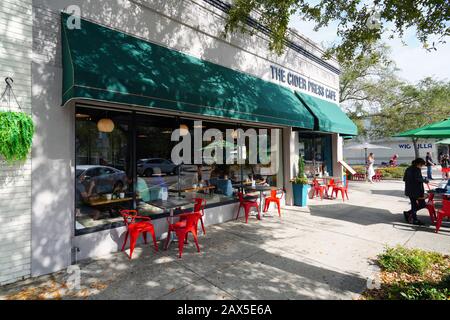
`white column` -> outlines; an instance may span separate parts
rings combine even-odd
[[[338,161],[343,160],[343,138],[338,135],[340,134],[333,134],[332,137],[332,149],[333,169],[333,176],[342,176],[342,167]]]
[[[283,128],[283,160],[284,178],[286,190],[286,205],[293,205],[292,184],[290,181],[297,173],[298,151],[298,134],[291,129],[293,128]]]

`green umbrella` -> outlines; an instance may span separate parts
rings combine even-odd
[[[393,137],[400,137],[423,138],[450,138],[450,118],[445,120],[438,122],[419,128],[403,132],[396,135]]]
[[[449,144],[450,146],[450,138],[449,138],[447,139],[446,139],[436,142],[436,144],[444,144],[442,145]]]
[[[209,144],[205,147],[201,148],[201,150],[208,150],[218,148],[235,148],[235,145],[225,140],[217,140]]]

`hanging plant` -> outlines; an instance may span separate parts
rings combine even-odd
[[[12,84],[13,80],[10,78],[6,78],[5,81],[7,86],[1,97],[1,101],[7,94],[8,98],[8,111],[0,111],[0,156],[10,163],[17,161],[25,161],[31,149],[35,128],[31,116],[23,112],[15,112],[10,110],[10,98],[11,93],[20,109],[21,109],[13,92],[12,91]]]
[[[0,155],[4,157],[8,162],[21,161],[26,160],[28,154],[31,148],[34,131],[34,125],[30,116],[22,112],[16,112],[9,111],[5,112],[0,112]]]

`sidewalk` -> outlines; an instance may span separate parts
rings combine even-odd
[[[207,236],[200,236],[201,253],[197,253],[192,241],[186,246],[182,259],[177,259],[177,246],[172,244],[169,250],[155,253],[150,245],[136,248],[132,262],[126,254],[120,252],[96,261],[81,263],[81,289],[71,291],[62,286],[68,277],[66,272],[0,288],[0,300],[10,294],[23,293],[19,297],[81,299],[355,299],[366,287],[367,279],[373,272],[372,260],[386,245],[393,246],[398,244],[450,254],[450,231],[448,222],[437,235],[432,226],[414,227],[403,222],[403,211],[409,207],[408,200],[403,195],[403,183],[398,181],[374,183],[350,182],[350,201],[334,200],[311,200],[309,208],[289,207],[282,211],[282,219],[275,214],[258,222],[253,216],[246,225],[242,220],[207,227]],[[429,223],[427,212],[422,210],[419,214],[424,222]]]

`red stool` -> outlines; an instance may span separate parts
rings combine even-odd
[[[249,215],[250,213],[250,209],[253,207],[257,209],[257,214],[258,220],[261,220],[259,206],[256,200],[244,200],[243,194],[240,192],[237,193],[240,202],[237,214],[236,220],[238,220],[241,208],[243,207],[245,212],[245,219],[247,224],[248,222]]]
[[[122,216],[127,229],[124,242],[121,251],[124,251],[129,235],[130,237],[130,252],[129,259],[131,259],[133,252],[135,248],[136,242],[140,234],[142,233],[145,244],[147,244],[147,238],[146,234],[149,233],[151,234],[153,239],[155,250],[158,251],[158,247],[154,230],[154,227],[149,217],[138,216],[136,210],[123,210],[119,212]],[[136,221],[136,219],[140,220],[142,221]]]

